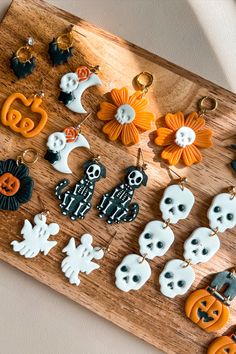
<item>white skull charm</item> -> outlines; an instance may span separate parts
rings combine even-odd
[[[147,281],[151,275],[151,269],[149,263],[141,256],[134,254],[130,254],[125,257],[116,269],[115,274],[116,281],[115,282],[117,288],[125,292],[132,290],[139,290]]]
[[[187,218],[193,206],[195,199],[192,193],[189,189],[185,187],[182,189],[180,185],[176,184],[170,186],[165,189],[164,194],[161,200],[160,205],[160,209],[162,213],[162,217],[165,221],[169,220],[170,223],[175,224],[180,220]]]
[[[194,143],[195,139],[196,139],[196,135],[194,131],[194,130],[189,127],[185,126],[183,126],[177,130],[175,137],[175,143],[179,146],[183,148],[184,148]]]
[[[185,262],[181,260],[177,259],[173,259],[166,263],[165,267],[161,273],[159,278],[160,288],[161,293],[167,297],[172,298],[178,295],[184,295],[189,289],[193,283],[195,279],[195,273],[192,267]]]
[[[204,263],[209,261],[215,254],[219,250],[220,246],[220,241],[217,235],[212,236],[212,230],[204,227],[200,227],[193,231],[189,238],[185,241],[184,246],[184,258],[189,261],[193,264]]]
[[[76,73],[70,72],[62,76],[60,83],[60,87],[62,91],[66,93],[70,93],[72,92],[78,87],[79,83],[78,77]]]
[[[137,170],[130,172],[127,177],[128,181],[128,184],[131,186],[136,187],[140,186],[143,180],[143,173],[141,171]]]
[[[127,104],[122,104],[124,105],[119,106],[116,112],[115,117],[115,118],[121,125],[126,124],[130,124],[135,118],[135,112],[132,106],[131,106]]]
[[[231,198],[233,196],[229,193],[221,193],[216,196],[213,200],[208,212],[207,217],[208,215],[209,222],[211,229],[216,230],[216,229],[220,232],[224,232],[225,230],[229,228],[230,229],[236,226],[236,197]]]
[[[164,228],[163,222],[155,220],[148,223],[139,238],[140,252],[142,256],[146,255],[146,258],[151,259],[155,258],[156,256],[160,257],[164,255],[168,250],[174,241],[174,234],[172,230],[168,227]]]
[[[91,164],[86,170],[85,173],[88,179],[88,180],[93,181],[93,180],[98,178],[101,174],[101,168],[97,163],[93,163],[95,164]]]

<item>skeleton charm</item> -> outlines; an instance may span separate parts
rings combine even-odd
[[[107,222],[108,224],[124,222],[130,222],[134,220],[137,216],[139,211],[139,205],[136,203],[131,203],[132,198],[134,194],[135,189],[139,188],[142,185],[146,186],[148,178],[146,174],[143,169],[135,166],[131,166],[126,169],[126,174],[125,181],[114,188],[111,192],[104,194],[100,203],[97,207],[100,212],[99,215],[100,218],[107,218]]]
[[[56,241],[48,241],[49,235],[56,235],[59,231],[59,225],[55,223],[47,224],[46,221],[46,216],[42,214],[39,214],[34,217],[35,226],[33,228],[31,223],[27,219],[24,221],[24,225],[21,231],[24,240],[20,242],[16,241],[11,242],[14,251],[19,253],[26,258],[33,258],[39,254],[39,252],[43,252],[45,256],[57,243]]]
[[[61,267],[62,271],[69,280],[70,284],[74,284],[79,287],[80,281],[78,276],[80,272],[84,273],[89,274],[94,270],[99,268],[99,265],[93,262],[93,258],[95,259],[99,259],[103,258],[104,254],[103,250],[98,247],[93,247],[92,245],[93,237],[89,234],[84,234],[81,238],[81,244],[77,248],[75,244],[75,240],[72,236],[67,246],[61,251],[67,254],[67,257],[62,260]]]
[[[90,209],[91,205],[90,201],[93,195],[96,182],[100,180],[103,176],[104,179],[106,176],[106,168],[100,163],[95,160],[90,160],[85,163],[84,168],[85,173],[82,179],[76,183],[72,189],[62,193],[62,189],[68,185],[69,181],[65,179],[59,182],[55,189],[55,193],[58,199],[62,201],[60,205],[61,210],[63,215],[69,215],[72,220],[83,219]]]

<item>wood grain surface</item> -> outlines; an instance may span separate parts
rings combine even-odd
[[[232,305],[230,323],[219,334],[206,334],[186,318],[183,311],[185,296],[170,300],[159,293],[158,276],[167,260],[174,258],[182,258],[183,242],[196,227],[208,225],[206,213],[213,196],[235,183],[235,177],[228,165],[235,154],[227,148],[234,140],[236,125],[236,96],[231,93],[124,40],[102,30],[74,16],[38,0],[14,0],[0,26],[0,106],[11,93],[19,91],[27,96],[42,88],[45,93],[43,104],[49,115],[48,124],[42,133],[33,139],[25,139],[2,125],[0,130],[1,152],[1,159],[14,158],[26,147],[35,147],[40,153],[40,160],[30,168],[30,173],[36,182],[32,200],[23,206],[16,212],[1,212],[0,231],[0,258],[68,297],[168,353],[205,353],[208,345],[215,335],[225,333],[236,320],[236,304]],[[124,147],[118,142],[109,142],[101,131],[103,123],[95,117],[100,103],[105,99],[104,95],[115,87],[128,86],[133,92],[132,79],[143,70],[153,73],[155,80],[148,94],[151,110],[155,112],[157,120],[166,113],[181,110],[186,113],[196,109],[197,101],[204,95],[209,94],[218,100],[219,106],[217,111],[206,116],[207,124],[214,132],[214,148],[203,151],[204,159],[203,163],[189,168],[175,168],[181,175],[189,178],[189,186],[197,199],[189,218],[180,222],[172,228],[175,234],[175,243],[165,257],[151,260],[152,276],[143,288],[137,292],[123,293],[114,286],[114,273],[117,266],[125,255],[138,251],[138,238],[146,223],[154,219],[160,219],[159,202],[164,189],[171,181],[165,168],[161,168],[159,156],[160,149],[153,143],[156,128],[154,123],[152,131],[143,134],[140,145],[148,165],[149,184],[137,190],[134,199],[140,203],[140,213],[135,222],[110,226],[98,218],[95,206],[102,194],[110,189],[123,178],[122,169],[136,162],[137,150],[138,146]],[[43,159],[48,135],[55,131],[59,131],[72,124],[78,123],[83,119],[82,115],[72,113],[58,101],[60,77],[65,73],[73,70],[80,64],[99,64],[102,68],[101,77],[103,86],[91,88],[84,93],[83,104],[92,115],[83,126],[83,133],[91,144],[92,150],[102,156],[102,162],[107,168],[107,178],[97,183],[93,201],[93,208],[83,221],[73,222],[61,215],[54,193],[55,184],[64,176],[56,171]],[[70,285],[60,270],[60,264],[64,256],[61,251],[72,235],[78,242],[84,231],[93,234],[95,245],[105,246],[116,231],[116,236],[111,244],[111,250],[99,263],[102,267],[88,276],[82,274],[80,287]],[[33,216],[41,211],[37,195],[41,195],[44,202],[51,212],[49,222],[57,221],[61,227],[60,233],[51,239],[55,239],[59,242],[46,257],[41,254],[31,260],[27,260],[12,251],[10,242],[15,239],[20,240],[20,231],[26,218],[33,222]],[[192,289],[206,286],[214,273],[235,265],[236,230],[229,230],[220,236],[222,245],[217,255],[208,263],[195,266],[196,278]],[[76,34],[74,55],[68,64],[53,68],[47,55],[48,45],[52,38],[63,32],[70,22],[78,26],[78,30],[87,37]],[[18,81],[9,67],[9,58],[28,36],[32,36],[36,40],[35,51],[37,58],[37,67],[31,76]],[[69,177],[73,184],[82,174],[82,165],[90,156],[80,148],[71,153],[69,163],[75,175]]]

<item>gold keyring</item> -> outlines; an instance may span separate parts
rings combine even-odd
[[[231,196],[230,198],[231,200],[235,198],[236,196],[236,187],[234,186],[233,186],[228,189],[228,190]]]
[[[148,72],[144,71],[142,72],[136,76],[135,81],[136,81],[136,85],[144,92],[146,93],[147,92],[149,87],[152,85],[154,78],[152,74]],[[143,78],[145,82],[142,81]]]
[[[182,268],[186,268],[191,265],[192,265],[192,264],[191,260],[184,260],[184,265],[183,263]]]
[[[145,253],[142,257],[141,261],[139,261],[140,264],[143,263],[147,256],[147,253]]]
[[[59,49],[63,50],[67,50],[71,48],[73,45],[73,36],[72,32],[70,32],[61,35],[57,37],[56,41]]]
[[[19,155],[17,158],[17,162],[19,163],[28,164],[32,164],[36,163],[39,157],[39,155],[36,149],[32,148],[27,148],[27,149],[23,151],[22,155]],[[31,159],[29,158],[25,158],[29,155],[33,155]]]
[[[25,46],[23,46],[18,49],[15,55],[21,63],[25,63],[30,61],[33,57],[33,54],[31,49],[29,45]]]
[[[163,227],[164,230],[165,228],[166,230],[167,226],[168,228],[171,223],[169,217],[166,221],[165,219],[162,227]]]
[[[218,106],[218,103],[216,99],[212,97],[208,96],[204,96],[199,102],[199,105],[200,113],[198,114],[202,115],[206,113],[211,112],[216,110]],[[205,107],[206,100],[207,101],[211,103],[211,107],[209,109],[206,105]]]
[[[212,229],[212,234],[211,232],[210,237],[217,235],[219,231],[219,228],[217,227],[214,229]]]

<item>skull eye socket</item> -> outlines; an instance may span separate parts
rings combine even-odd
[[[164,204],[172,204],[173,202],[172,198],[166,198],[164,202],[166,203]]]
[[[141,176],[140,178],[139,176],[136,180],[137,183],[140,183],[142,180]]]
[[[209,253],[208,249],[204,248],[202,251],[202,253],[203,255],[207,255]]]
[[[195,245],[199,244],[199,240],[195,239],[194,238],[191,242],[191,244]]]
[[[133,171],[130,175],[129,177],[132,178],[136,177],[135,176],[135,172]]]
[[[221,207],[217,206],[214,208],[214,212],[217,213],[221,211]]]
[[[185,205],[181,204],[178,206],[179,211],[184,212],[186,209]]]
[[[228,213],[227,216],[227,220],[232,221],[234,219],[234,215],[232,213]]]
[[[146,233],[144,236],[145,239],[151,239],[152,237],[153,236],[149,233]]]
[[[99,175],[99,171],[100,170],[96,169],[94,174],[97,178]]]
[[[91,172],[89,173],[93,172],[93,166],[91,166],[88,168],[88,172]]]
[[[119,269],[123,272],[128,272],[128,270],[129,270],[127,266],[123,265],[125,266],[123,266]]]
[[[140,282],[141,278],[140,276],[136,275],[134,275],[132,279],[133,281],[133,282],[137,283]]]
[[[157,243],[157,248],[159,248],[160,249],[164,247],[164,243],[160,241],[158,242]]]
[[[179,280],[177,283],[178,287],[183,288],[185,286],[186,282],[183,280]]]
[[[164,277],[168,279],[173,278],[173,273],[169,272],[166,272],[164,275]]]

